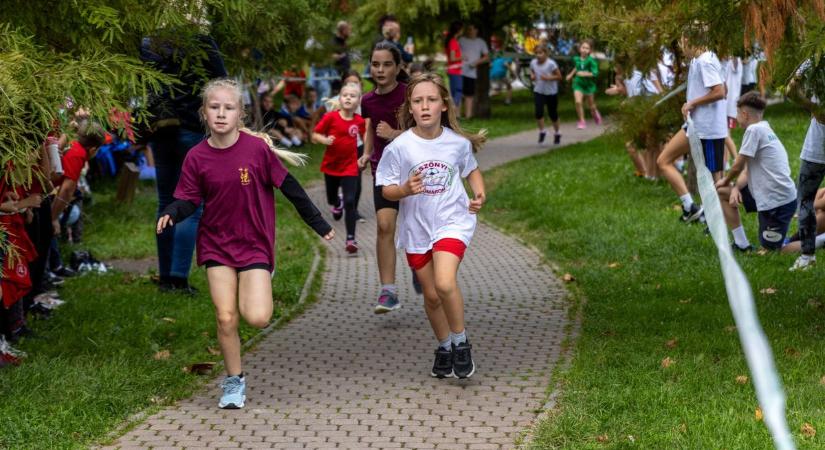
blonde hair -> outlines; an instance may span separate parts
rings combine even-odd
[[[413,90],[417,85],[428,82],[432,83],[437,87],[440,97],[448,109],[441,113],[441,125],[450,129],[456,133],[469,140],[472,144],[473,152],[477,152],[484,144],[487,140],[487,129],[482,129],[475,133],[470,133],[462,129],[458,121],[456,107],[453,103],[449,92],[440,75],[426,72],[415,75],[408,84],[405,95],[405,100],[398,112],[398,122],[400,127],[405,130],[415,127],[416,123],[411,112],[411,98]]]
[[[338,96],[331,98],[327,98],[323,100],[326,110],[330,112],[337,111],[341,109],[340,98],[340,94],[345,88],[349,88],[356,89],[358,93],[359,99],[362,95],[362,88],[360,84],[351,82],[345,84],[340,90]]]
[[[307,156],[306,154],[289,151],[276,146],[270,136],[265,133],[253,131],[245,127],[243,121],[245,114],[242,103],[242,92],[240,87],[235,80],[223,78],[213,80],[207,83],[202,91],[202,104],[199,110],[200,117],[204,123],[206,122],[205,115],[205,109],[208,99],[212,92],[218,89],[227,89],[232,91],[236,96],[240,112],[238,127],[239,131],[264,140],[272,152],[285,161],[296,166],[302,166],[306,164]]]

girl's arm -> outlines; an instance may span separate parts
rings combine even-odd
[[[553,73],[548,76],[547,75],[544,79],[548,81],[558,81],[562,80],[562,75],[559,69],[557,69],[559,68],[555,69]]]
[[[184,220],[195,212],[198,206],[198,205],[190,201],[176,199],[163,210],[157,224],[157,234],[161,234],[164,229],[168,226],[171,226]]]
[[[279,188],[284,195],[293,205],[303,220],[319,235],[323,237],[327,240],[331,240],[334,236],[334,231],[327,221],[322,217],[320,212],[307,195],[305,191],[298,182],[291,174],[287,174]]]
[[[481,208],[486,201],[486,197],[484,183],[480,169],[475,169],[467,176],[467,180],[474,194],[474,198],[470,202],[469,209],[471,213],[478,213]]]
[[[313,143],[321,144],[328,146],[332,145],[334,140],[334,136],[327,136],[317,132],[312,132],[311,139]]]
[[[374,132],[371,125],[371,118],[365,118],[365,128],[366,132],[363,140],[364,142],[364,151],[362,156],[358,160],[358,165],[361,169],[365,168],[369,161],[373,152]]]
[[[417,194],[423,192],[423,177],[420,173],[416,173],[405,181],[405,183],[401,185],[391,185],[382,187],[382,194],[384,198],[390,201],[398,201],[405,197]]]
[[[577,71],[575,67],[574,67],[566,77],[566,80],[569,81],[575,76]]]

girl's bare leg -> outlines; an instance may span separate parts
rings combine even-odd
[[[242,372],[240,352],[240,339],[238,333],[239,313],[236,295],[238,284],[238,277],[234,268],[223,266],[207,268],[207,277],[210,293],[215,309],[217,324],[217,337],[224,359],[226,372],[230,376],[238,375]]]

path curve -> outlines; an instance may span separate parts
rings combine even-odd
[[[467,333],[473,345],[477,372],[470,380],[433,379],[429,375],[436,343],[423,311],[423,300],[412,291],[409,271],[399,251],[397,277],[403,308],[377,317],[371,310],[379,286],[374,247],[375,227],[369,176],[364,176],[365,186],[360,209],[367,221],[356,229],[361,247],[358,257],[347,256],[340,238],[330,244],[319,300],[286,326],[271,333],[243,358],[248,380],[246,409],[222,410],[216,408],[219,378],[193,397],[154,414],[108,448],[386,448],[491,449],[512,448],[520,432],[530,425],[543,405],[551,373],[559,357],[567,323],[566,291],[537,255],[516,240],[480,223],[459,273],[459,283],[465,297]],[[491,141],[477,156],[483,169],[552,149],[535,143],[535,130]],[[601,126],[582,131],[563,124],[564,143],[587,140],[601,133]],[[314,187],[309,193],[318,206],[324,205],[323,187]],[[334,223],[337,236],[345,236],[343,220]]]

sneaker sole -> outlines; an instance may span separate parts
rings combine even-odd
[[[463,376],[456,374],[454,375],[459,379],[465,379],[469,378],[475,373],[476,369],[476,367],[473,360],[472,364],[472,368],[470,372],[467,375]]]
[[[242,409],[245,405],[245,395],[244,395],[240,403],[241,404],[229,403],[225,404],[225,405],[219,402],[219,405],[218,405],[220,409]]]
[[[389,308],[382,305],[379,305],[374,308],[374,313],[377,314],[384,314],[401,308],[401,304],[397,305],[397,306]]]
[[[440,379],[447,378],[451,378],[456,377],[455,373],[451,370],[452,371],[448,374],[444,375],[437,374],[431,371],[431,377],[439,378]]]

